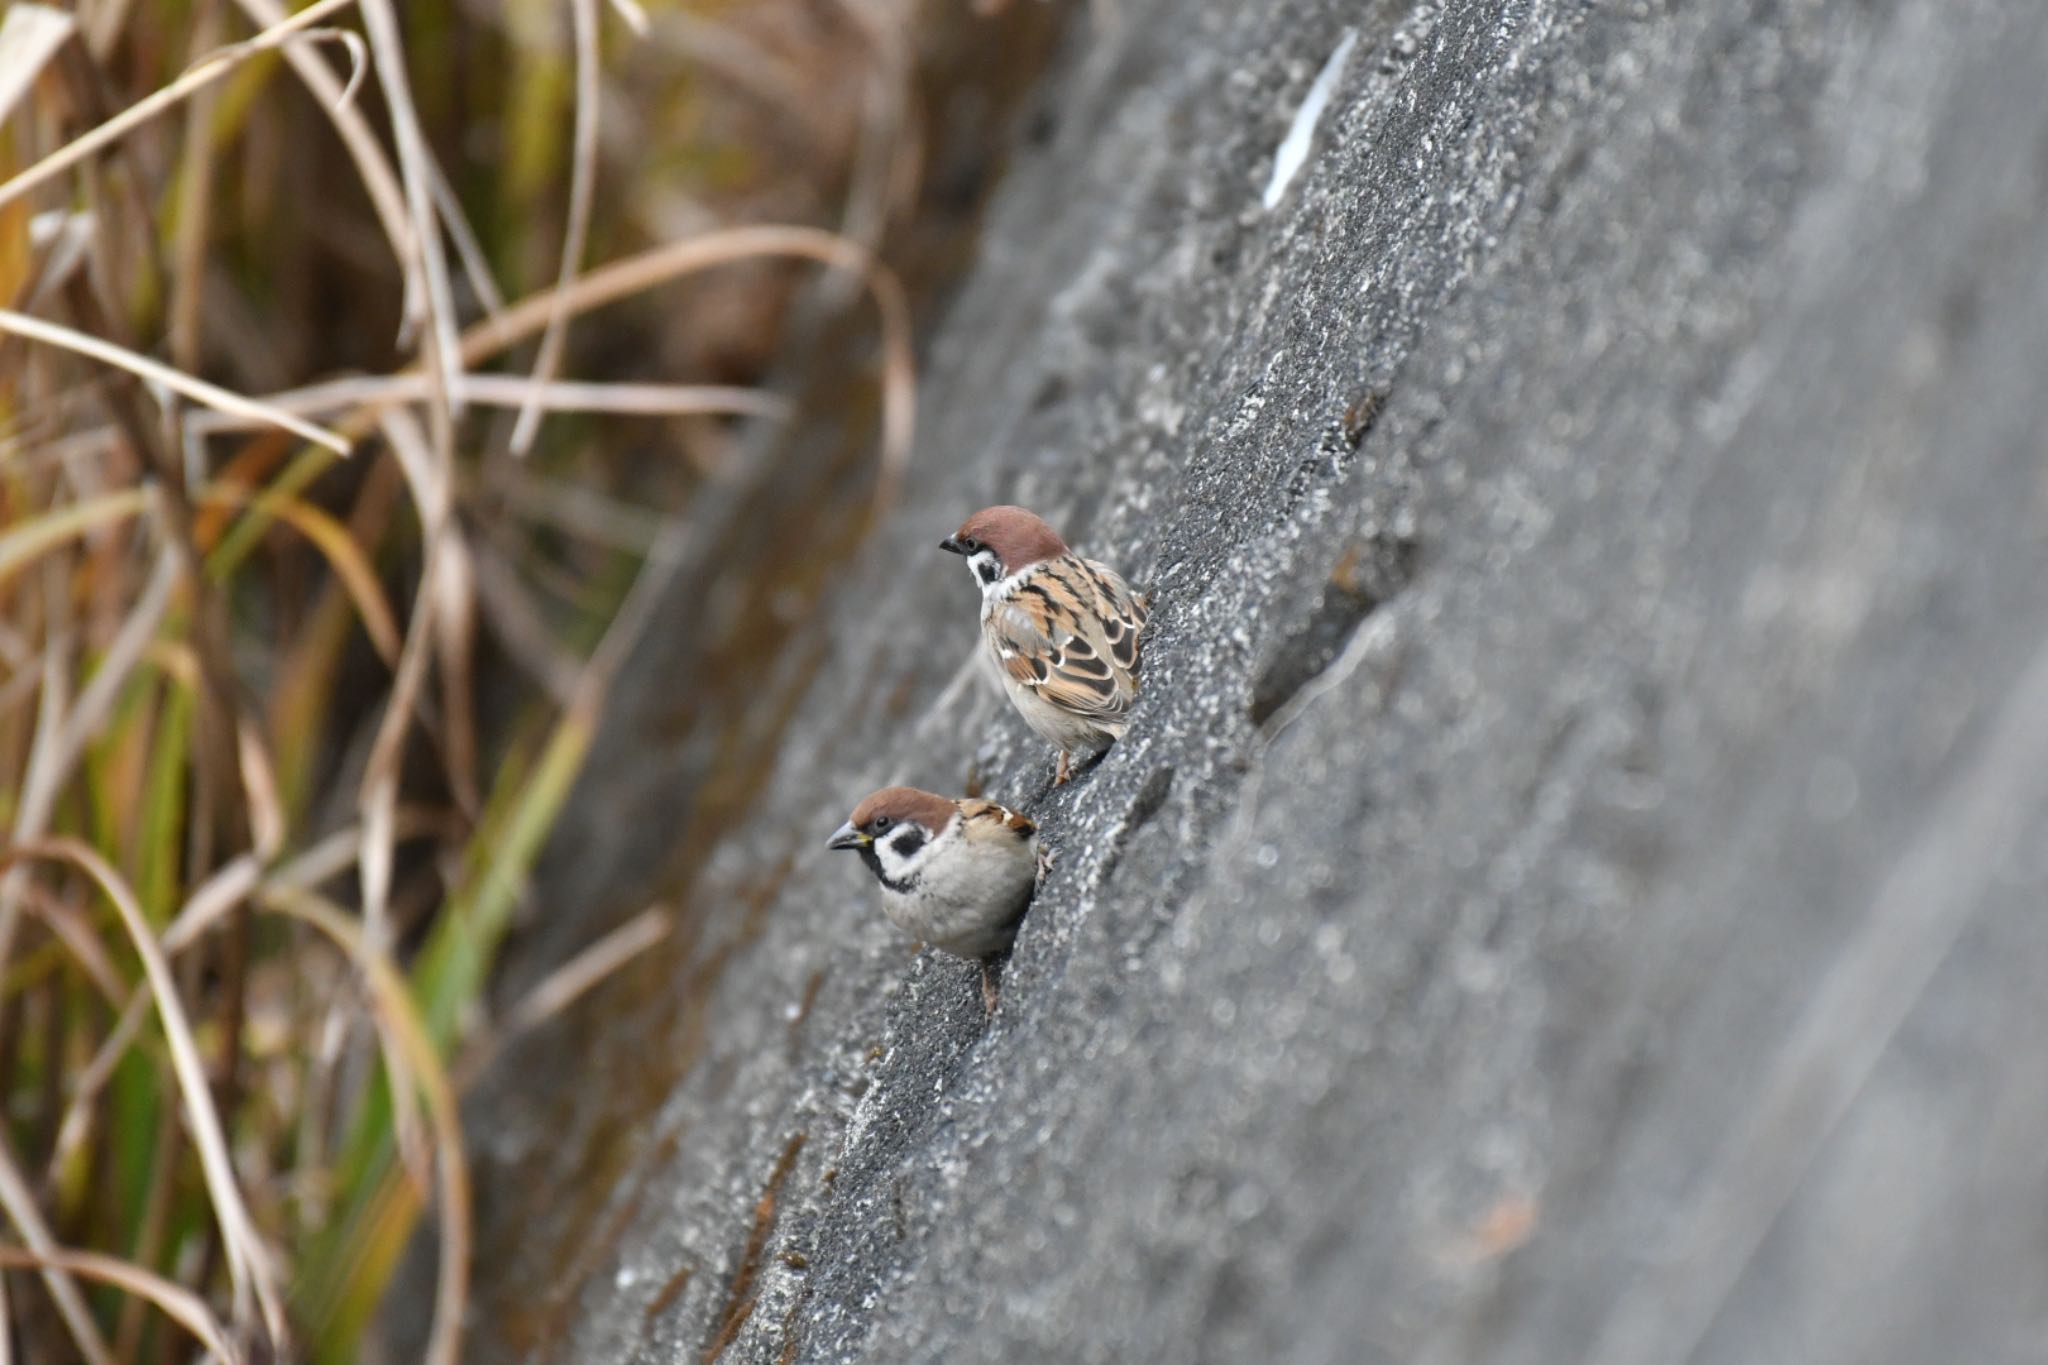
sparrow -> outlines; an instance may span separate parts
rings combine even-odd
[[[864,798],[828,841],[828,849],[856,851],[881,885],[883,913],[900,929],[949,954],[981,961],[984,1004],[990,1014],[996,1006],[996,988],[988,959],[1009,949],[1045,864],[1033,822],[992,800],[955,800],[911,787],[895,786],[877,791]]]
[[[964,557],[982,592],[981,625],[987,656],[1006,695],[1029,726],[1060,751],[1054,786],[1068,782],[1072,752],[1097,753],[1122,736],[1138,689],[1140,640],[1151,598],[1135,592],[1113,568],[1075,554],[1047,523],[1023,507],[989,506],[970,517],[939,547]]]

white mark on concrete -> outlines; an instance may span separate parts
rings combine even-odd
[[[1339,78],[1356,42],[1356,30],[1349,28],[1318,74],[1277,151],[1271,176],[1262,198],[1263,209],[1270,211],[1278,205],[1288,186],[1306,163],[1317,126],[1335,91]]]

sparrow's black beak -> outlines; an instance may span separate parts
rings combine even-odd
[[[846,822],[829,839],[827,847],[834,850],[856,849],[870,842],[870,838],[855,828],[851,822]]]
[[[939,543],[939,548],[952,553],[965,555],[967,551],[956,536],[949,536]]]

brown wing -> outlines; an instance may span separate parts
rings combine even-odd
[[[971,799],[960,802],[965,832],[971,837],[978,835],[993,836],[1002,831],[1019,840],[1027,839],[1036,833],[1036,827],[1030,820],[993,801]]]
[[[1067,555],[1048,562],[989,618],[990,636],[1000,664],[1017,684],[1035,689],[1046,700],[1070,712],[1114,724],[1126,714],[1136,697],[1140,654],[1139,639],[1146,617],[1146,606],[1108,566]]]
[[[1130,675],[1133,692],[1140,665],[1140,637],[1149,615],[1150,594],[1137,594],[1113,569],[1096,561],[1080,561],[1095,581],[1108,656],[1115,664]]]

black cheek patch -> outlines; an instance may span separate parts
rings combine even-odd
[[[915,829],[906,829],[891,842],[892,851],[900,858],[907,859],[916,853],[925,844],[925,836],[922,831]]]
[[[872,874],[879,880],[887,884],[887,876],[871,843],[862,843],[857,850],[858,856]]]
[[[1001,566],[991,558],[979,560],[974,566],[975,572],[984,584],[993,584],[1001,578]]]

